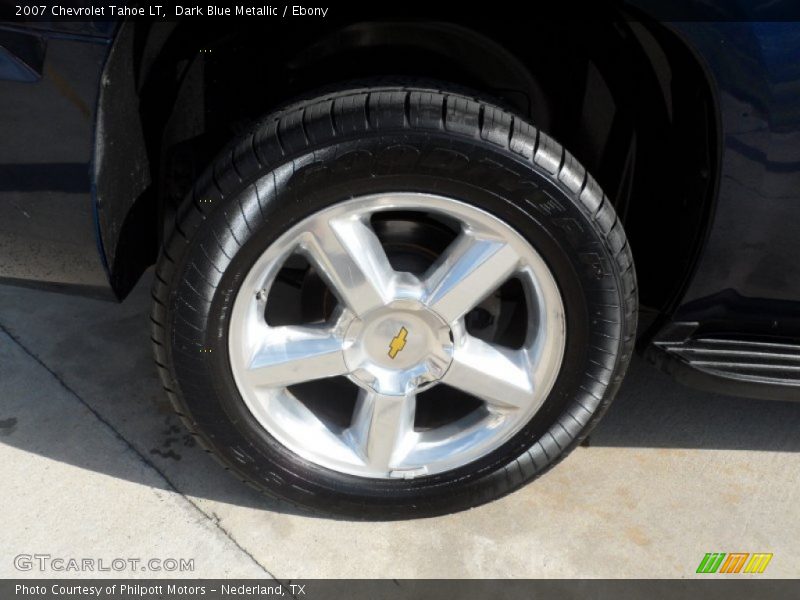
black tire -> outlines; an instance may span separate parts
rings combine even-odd
[[[428,516],[471,508],[513,491],[552,467],[583,440],[607,409],[623,378],[633,347],[637,313],[636,279],[630,249],[613,207],[590,175],[556,142],[520,118],[484,102],[456,93],[409,86],[342,90],[298,103],[268,117],[248,134],[223,151],[179,210],[177,222],[159,258],[153,292],[153,343],[160,376],[177,413],[204,446],[239,477],[271,495],[318,512],[358,518],[400,518]],[[244,405],[233,379],[227,353],[227,324],[237,287],[258,255],[294,222],[323,207],[352,196],[401,189],[455,196],[480,207],[512,225],[536,248],[550,266],[563,296],[567,322],[567,345],[560,373],[547,400],[525,428],[502,447],[465,468],[410,480],[377,480],[341,474],[310,463],[284,448],[258,424]]]

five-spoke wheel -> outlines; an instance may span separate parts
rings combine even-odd
[[[321,513],[357,518],[392,518],[441,514],[474,506],[505,495],[545,472],[580,443],[605,410],[619,386],[632,351],[636,321],[636,285],[629,245],[612,205],[589,174],[560,145],[520,116],[453,90],[389,86],[327,92],[269,115],[220,153],[178,211],[178,221],[160,259],[154,288],[153,337],[158,368],[175,409],[200,442],[241,478],[270,495]]]
[[[240,391],[249,409],[272,436],[308,461],[342,472],[369,477],[412,477],[436,473],[462,466],[496,449],[528,422],[547,396],[560,367],[565,341],[564,309],[552,274],[535,249],[507,224],[481,210],[449,197],[400,192],[356,198],[333,206],[308,217],[287,231],[259,258],[246,277],[235,300],[229,335],[231,366]],[[288,258],[301,254],[317,270],[339,302],[325,322],[270,326],[266,310],[271,289]],[[400,211],[450,224],[455,238],[425,271],[421,273],[395,270],[371,222],[375,214]],[[521,345],[512,348],[486,341],[468,332],[464,317],[513,277],[521,282],[528,321]],[[291,385],[344,375],[360,389],[345,427],[335,427],[294,395]],[[415,425],[417,394],[435,386],[451,386],[481,401],[479,406],[429,429]]]

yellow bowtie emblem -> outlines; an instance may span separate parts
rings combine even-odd
[[[405,327],[401,327],[400,331],[398,333],[391,341],[389,346],[389,350],[388,354],[390,358],[395,359],[398,353],[403,350],[406,344],[406,340],[408,332]]]

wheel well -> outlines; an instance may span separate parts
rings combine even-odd
[[[418,78],[446,81],[478,91],[526,116],[570,150],[599,181],[623,220],[638,272],[641,305],[655,315],[671,311],[691,275],[707,229],[718,172],[718,136],[717,111],[712,89],[698,60],[676,35],[658,23],[611,13],[601,21],[541,24],[533,32],[529,23],[427,23],[370,22],[281,28],[266,32],[261,26],[224,21],[211,27],[196,21],[161,24],[126,22],[120,30],[105,69],[101,94],[95,167],[101,233],[116,293],[122,298],[155,257],[161,235],[195,179],[220,149],[269,111],[321,88],[348,80]]]

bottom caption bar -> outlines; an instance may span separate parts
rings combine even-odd
[[[291,598],[306,600],[416,599],[447,600],[530,600],[558,598],[591,598],[595,599],[644,598],[724,600],[756,597],[760,600],[800,598],[800,580],[514,580],[311,580],[272,581],[268,580],[111,580],[54,580],[0,580],[0,596],[3,600],[29,598],[61,600],[95,599],[110,600],[173,600],[189,598],[220,599],[224,598],[251,599]]]

